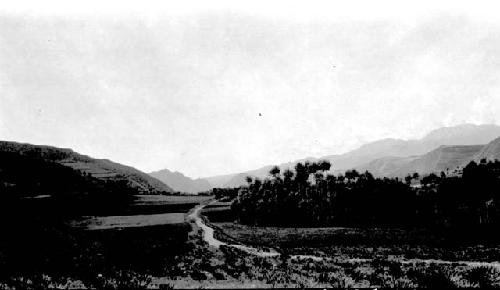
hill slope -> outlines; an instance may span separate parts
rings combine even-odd
[[[210,190],[212,187],[208,181],[203,179],[192,179],[183,175],[182,173],[178,172],[172,172],[167,169],[163,169],[165,170],[155,171],[148,174],[167,184],[175,191],[191,193],[197,193],[205,191]]]
[[[172,189],[160,181],[132,167],[127,166],[104,159],[94,159],[88,156],[79,154],[70,149],[39,145],[24,144],[14,142],[0,141],[0,152],[4,158],[8,158],[9,163],[2,162],[0,166],[3,178],[14,176],[9,172],[14,172],[21,177],[23,177],[23,172],[29,173],[31,169],[30,166],[35,166],[41,171],[47,170],[43,173],[63,183],[62,176],[58,178],[58,174],[62,171],[83,183],[91,181],[100,188],[121,186],[138,194],[156,194],[172,192]],[[21,183],[28,183],[37,176],[31,174],[25,174],[25,180]],[[0,180],[5,183],[12,183],[6,180]],[[51,175],[49,171],[53,171]]]

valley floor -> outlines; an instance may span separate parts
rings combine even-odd
[[[280,253],[266,258],[273,266],[266,269],[260,269],[262,276],[258,280],[261,285],[265,281],[268,286],[277,287],[331,287],[425,287],[438,285],[448,287],[500,286],[500,244],[474,244],[448,241],[443,239],[440,234],[422,230],[381,229],[337,228],[291,228],[269,227],[251,227],[232,222],[224,221],[224,217],[233,218],[226,212],[229,208],[223,205],[216,205],[203,211],[207,218],[208,226],[214,229],[216,240],[231,246],[231,251],[237,250],[234,245],[238,244],[245,248],[256,248],[263,251]],[[242,287],[254,285],[250,275]],[[250,270],[254,272],[265,263],[261,263]],[[253,259],[262,258],[260,254],[253,254]],[[245,250],[247,256],[252,251]],[[212,215],[215,221],[209,222]]]
[[[0,279],[0,288],[24,289],[37,287],[78,288],[122,288],[126,287],[143,288],[171,287],[176,288],[330,287],[476,287],[500,286],[500,245],[446,245],[437,237],[428,236],[427,232],[379,229],[250,227],[231,222],[232,217],[228,211],[228,204],[214,203],[203,208],[198,205],[188,213],[186,223],[77,232],[68,236],[63,232],[54,231],[40,232],[38,246],[30,251],[10,251],[8,241],[2,240],[0,247],[0,265],[3,270]],[[26,247],[33,246],[33,235],[26,235],[22,243]],[[44,256],[38,253],[48,247],[54,251]],[[57,248],[52,248],[47,243],[56,243]],[[209,200],[205,199],[196,202],[206,204]],[[214,229],[213,235],[207,234],[208,229]],[[276,253],[269,256],[261,253]],[[62,237],[54,238],[59,233]],[[12,241],[19,238],[11,237]]]

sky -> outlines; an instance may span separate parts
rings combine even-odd
[[[464,123],[500,125],[500,19],[493,1],[347,1],[343,3],[330,1],[184,1],[180,3],[157,1],[20,1],[8,5],[0,4],[0,139],[73,148],[77,152],[130,165],[147,172],[167,168],[196,178],[243,171],[311,156],[317,157],[349,151],[367,142],[385,138],[419,139],[432,129]]]

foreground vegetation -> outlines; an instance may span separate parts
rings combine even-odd
[[[443,244],[425,244],[425,233],[410,233],[398,230],[337,228],[309,228],[253,227],[230,222],[213,222],[212,217],[223,218],[223,211],[227,213],[227,219],[231,218],[228,207],[223,204],[218,204],[205,210],[203,214],[210,220],[210,225],[216,227],[216,237],[229,243],[239,243],[274,248],[283,254],[276,258],[261,258],[249,255],[230,247],[222,247],[220,251],[211,250],[207,263],[201,263],[197,268],[207,273],[207,278],[197,282],[192,280],[188,285],[206,287],[222,286],[233,287],[411,287],[447,287],[500,287],[500,264],[490,262],[498,258],[499,248],[494,246],[473,245],[456,245],[451,248]],[[471,264],[470,260],[485,261]],[[187,285],[179,282],[179,287]],[[300,258],[294,255],[305,255]]]
[[[21,289],[42,287],[77,288],[118,288],[175,287],[188,288],[211,287],[382,287],[455,287],[498,286],[498,267],[487,264],[465,264],[459,261],[459,250],[456,251],[456,260],[449,263],[411,259],[410,251],[426,253],[430,257],[449,258],[444,254],[438,257],[430,245],[427,249],[417,245],[403,246],[408,239],[398,230],[390,236],[385,233],[350,230],[346,232],[330,232],[325,228],[274,228],[258,227],[259,231],[244,225],[224,222],[218,224],[220,237],[240,231],[254,234],[245,239],[243,234],[233,236],[234,241],[278,247],[282,255],[275,258],[262,258],[253,256],[234,248],[223,246],[219,249],[210,248],[203,242],[201,231],[194,225],[189,226],[185,224],[97,231],[70,231],[66,228],[45,227],[41,224],[23,228],[25,232],[10,232],[9,239],[2,239],[0,287]],[[221,218],[232,219],[228,202],[218,202],[211,205],[204,211],[212,222],[214,212]],[[296,259],[293,254],[307,254],[325,257],[321,261],[310,258]],[[475,250],[482,253],[485,261],[487,256],[498,249],[483,247]],[[400,245],[388,242],[381,237],[400,237]],[[378,245],[366,246],[366,241],[378,241]],[[397,251],[407,252],[405,257],[398,256]],[[414,257],[426,257],[420,253],[414,253]],[[15,248],[7,248],[9,244]]]
[[[10,288],[22,289],[35,287],[92,288],[104,286],[113,288],[134,287],[144,287],[152,282],[151,277],[171,276],[179,262],[179,257],[188,256],[193,247],[189,237],[191,226],[177,215],[173,216],[175,220],[162,221],[162,225],[151,225],[151,220],[145,219],[146,215],[162,212],[169,218],[171,213],[185,213],[199,203],[205,201],[208,197],[178,196],[140,196],[137,200],[126,204],[117,203],[108,207],[108,214],[127,214],[125,221],[132,224],[147,222],[137,226],[131,227],[118,223],[104,229],[96,227],[91,231],[71,225],[75,218],[82,219],[78,215],[63,209],[65,205],[61,200],[52,198],[28,199],[20,199],[0,203],[0,226],[2,230],[0,241],[0,285]],[[95,213],[95,209],[82,207],[79,209],[87,215]],[[86,218],[106,219],[106,216],[90,216]],[[100,214],[106,214],[99,209]]]

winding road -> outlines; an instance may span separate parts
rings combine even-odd
[[[260,249],[248,246],[235,244],[229,244],[216,239],[214,236],[214,230],[210,227],[205,224],[201,218],[199,213],[206,205],[200,205],[195,207],[192,213],[188,215],[188,220],[193,220],[199,228],[201,228],[203,232],[203,240],[213,247],[218,248],[223,245],[239,249],[250,254],[261,257],[276,257],[280,255],[277,251],[270,249],[269,251],[265,251]]]

